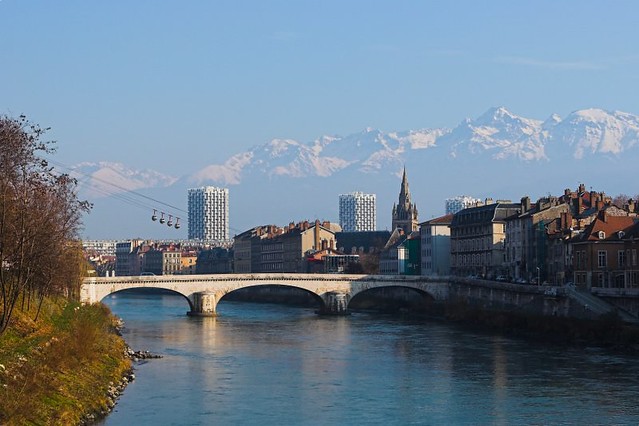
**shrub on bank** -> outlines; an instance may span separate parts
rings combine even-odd
[[[98,304],[86,306],[60,299],[46,301],[48,315],[44,315],[36,322],[32,321],[29,312],[19,313],[13,318],[9,330],[0,336],[0,383],[0,424],[80,424],[87,415],[107,412],[109,407],[108,390],[113,383],[118,383],[131,367],[123,339],[116,334],[115,319],[104,305]]]

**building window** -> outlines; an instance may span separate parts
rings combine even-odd
[[[607,265],[607,251],[603,250],[599,250],[598,253],[598,267],[601,268],[605,268]]]
[[[581,251],[577,251],[576,253],[577,259],[577,265],[576,265],[578,269],[583,269],[585,264],[584,259],[585,252]]]
[[[637,251],[636,249],[632,249],[632,265],[635,266],[637,265]]]
[[[602,273],[598,273],[598,287],[604,287],[604,274]]]
[[[619,250],[618,253],[618,267],[620,268],[624,268],[625,266],[626,258],[626,254],[624,250]]]

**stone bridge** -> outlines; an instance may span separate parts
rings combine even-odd
[[[350,300],[359,293],[375,288],[392,287],[411,288],[428,295],[437,301],[445,301],[448,297],[449,284],[446,279],[437,279],[419,276],[316,274],[230,274],[196,275],[143,276],[85,278],[81,288],[81,302],[86,303],[100,302],[104,297],[122,290],[142,288],[154,288],[170,290],[185,297],[190,307],[189,315],[216,316],[216,306],[225,295],[242,288],[271,285],[291,287],[304,290],[315,296],[320,303],[320,313],[333,314],[342,314],[347,312]]]

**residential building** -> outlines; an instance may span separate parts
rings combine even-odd
[[[188,238],[209,241],[223,241],[229,239],[229,194],[227,188],[219,188],[211,186],[188,189]]]
[[[351,232],[339,232],[335,233],[337,248],[340,252],[347,254],[373,254],[381,252],[389,239],[391,234],[390,231],[384,230],[386,231],[373,231]]]
[[[518,281],[534,282],[547,280],[548,276],[546,264],[547,260],[548,240],[547,228],[557,219],[563,218],[565,224],[570,214],[570,204],[556,197],[547,197],[541,198],[533,205],[528,196],[521,198],[519,211],[506,219],[505,260],[508,271],[507,275],[513,280]]]
[[[272,238],[283,233],[284,229],[275,225],[265,225],[256,227],[241,233],[234,237],[234,251],[233,255],[234,269],[235,273],[244,273],[259,272],[261,265],[262,240]]]
[[[467,195],[461,195],[456,197],[445,199],[445,211],[446,215],[450,214],[454,214],[466,208],[473,207],[483,204],[481,200]]]
[[[321,222],[317,219],[314,223],[306,221],[296,224],[292,222],[286,227],[280,228],[272,226],[254,228],[235,237],[235,263],[236,271],[245,273],[254,272],[295,272],[302,273],[308,271],[307,255],[311,252],[329,249],[335,250],[335,234],[340,228],[329,222]]]
[[[590,289],[594,287],[605,288],[623,288],[632,286],[632,270],[628,271],[628,261],[633,262],[631,250],[629,260],[628,251],[633,249],[632,244],[625,238],[627,231],[634,231],[635,218],[630,216],[613,216],[602,210],[592,222],[585,228],[583,232],[571,239],[573,258],[574,282],[576,286],[586,289]],[[626,282],[628,273],[630,272],[630,283]]]
[[[451,274],[458,276],[478,275],[487,278],[495,278],[501,275],[507,275],[508,271],[504,260],[505,222],[506,218],[518,213],[520,208],[520,204],[503,201],[494,202],[490,199],[486,199],[485,204],[481,206],[464,209],[454,215],[450,226],[451,232]]]
[[[359,256],[357,265],[353,265],[350,269],[358,273],[375,274],[379,273],[380,259],[380,254],[392,234],[388,230],[383,231],[344,232],[336,232],[337,249],[346,255],[357,255]]]
[[[639,262],[638,258],[639,242],[639,223],[635,223],[632,227],[624,231],[625,235],[621,237],[624,242],[625,256],[625,262],[623,262],[625,271],[625,283],[624,288],[630,288],[635,289],[639,288]]]
[[[403,229],[404,235],[410,235],[413,231],[417,231],[419,229],[418,222],[418,211],[415,204],[411,203],[411,197],[405,169],[404,168],[401,186],[398,203],[393,205],[392,216],[392,230],[399,228]]]
[[[406,236],[402,228],[399,227],[394,230],[385,246],[380,254],[379,263],[379,274],[386,275],[420,275],[420,239],[418,230]]]
[[[447,214],[447,215],[429,220],[420,224],[421,248],[421,275],[450,275],[450,228],[453,218],[453,214]]]
[[[351,232],[372,231],[376,230],[376,194],[367,194],[360,192],[353,192],[348,194],[341,194],[339,197],[339,222],[343,232]]]
[[[357,273],[362,273],[359,267],[360,256],[356,254],[344,254],[337,252],[332,253],[328,253],[322,256],[323,268],[323,273],[350,273],[349,269],[357,270]],[[358,266],[358,268],[355,268],[354,265]]]
[[[82,243],[83,251],[90,255],[98,255],[115,256],[116,252],[116,240],[83,240]]]
[[[199,257],[198,251],[192,249],[190,250],[182,250],[180,258],[180,269],[179,273],[183,275],[189,275],[196,274],[197,265],[197,261]]]
[[[125,241],[116,243],[115,255],[116,257],[115,272],[116,276],[126,276],[139,275],[140,271],[140,266],[137,255],[137,249],[143,244],[143,240],[137,239]]]
[[[538,199],[536,203],[531,204],[529,197],[522,197],[520,204],[520,212],[506,219],[506,261],[509,276],[515,280],[533,283],[544,282],[555,284],[562,284],[573,279],[571,246],[567,242],[594,220],[599,212],[605,209],[608,215],[628,216],[628,212],[611,204],[611,199],[604,194],[586,190],[582,183],[576,191],[566,189],[561,197],[549,196]]]
[[[203,250],[198,253],[195,271],[196,274],[218,274],[233,273],[233,260],[234,254],[233,250],[220,247],[216,247],[207,250]]]
[[[179,274],[181,270],[181,250],[173,246],[158,246],[152,248],[144,254],[143,269],[142,273],[151,273],[157,275],[170,275]]]

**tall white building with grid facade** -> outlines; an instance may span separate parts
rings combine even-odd
[[[343,194],[339,196],[339,221],[343,231],[344,232],[376,231],[376,194],[365,194],[361,192],[354,192],[347,194]]]
[[[188,189],[188,239],[211,240],[221,241],[229,239],[229,215],[228,192],[228,188],[219,188],[211,186]]]
[[[454,214],[466,208],[471,207],[475,207],[482,200],[471,197],[467,195],[461,195],[453,198],[449,198],[445,200],[445,210],[446,214]]]

